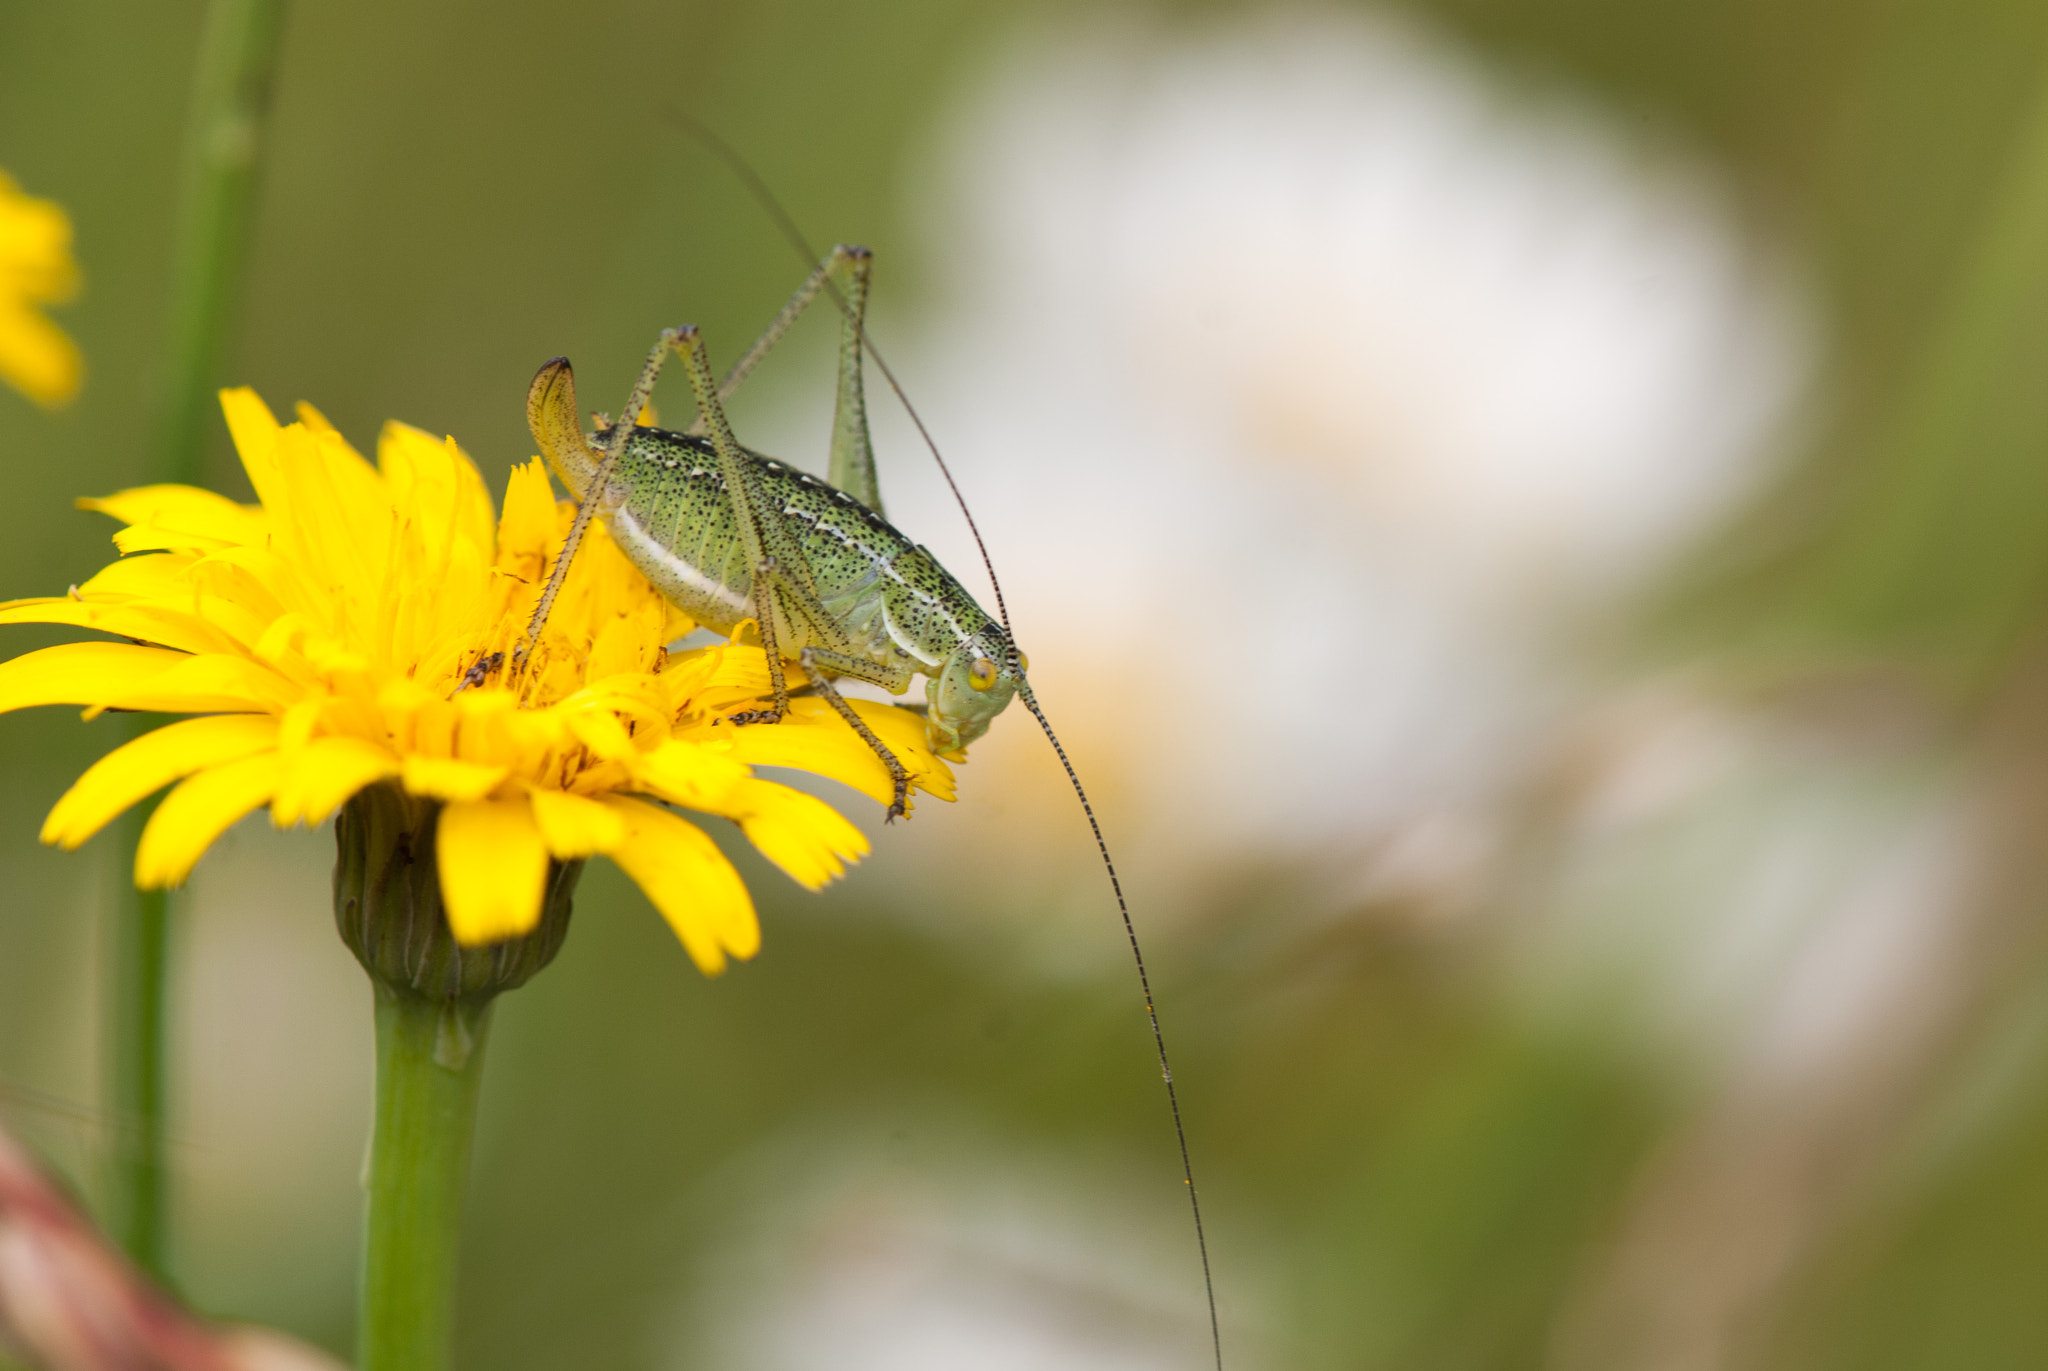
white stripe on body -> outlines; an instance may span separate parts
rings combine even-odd
[[[656,566],[704,602],[716,606],[730,615],[728,623],[735,623],[753,614],[749,599],[685,561],[680,555],[648,534],[629,509],[621,508],[611,518],[610,527],[616,539],[636,563]]]

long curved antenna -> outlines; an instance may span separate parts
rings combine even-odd
[[[1017,692],[1046,735],[1079,800],[1105,868],[1134,961],[1171,1114],[1201,1262],[1215,1368],[1224,1371],[1220,1326],[1211,1265],[1187,1139],[1163,1034],[1149,982],[1149,974],[1124,893],[1099,822],[1081,780],[1030,687],[1020,679]],[[756,198],[807,267],[820,259],[798,226],[748,161],[701,121],[671,106],[661,112],[727,165]],[[866,351],[911,419],[942,473],[973,536],[992,587],[1006,636],[1014,640],[993,562],[967,504],[937,444],[861,322],[853,321]],[[852,317],[840,292],[828,278],[823,286],[843,316]]]
[[[661,113],[722,161],[741,180],[808,267],[820,259],[797,224],[747,160],[702,122],[675,107],[663,106]],[[975,542],[988,578],[1006,635],[1012,634],[1006,606],[992,559],[968,505],[935,440],[863,324],[856,320],[855,325],[865,350],[912,421],[947,484]],[[828,277],[823,287],[841,314],[850,317],[846,302],[837,287]]]
[[[1173,1122],[1200,1255],[1217,1371],[1223,1368],[1218,1316],[1211,1267],[1186,1135],[1164,1038],[1149,982],[1148,972],[1129,909],[1097,818],[1076,771],[1042,709],[1026,683],[1018,681],[1018,696],[1037,720],[1053,748],[1077,796],[1105,867],[1137,972]]]

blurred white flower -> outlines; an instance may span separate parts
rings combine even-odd
[[[1695,682],[1665,679],[1616,690],[1557,745],[1562,772],[1547,842],[1513,881],[1527,917],[1516,932],[1517,965],[1542,1014],[1589,1024],[1617,1014],[1641,1027],[1629,1045],[1664,1072],[1686,1063],[1710,1076],[1727,1069],[1753,1094],[1798,1097],[1854,1076],[1855,1062],[1909,1031],[1942,1000],[1957,957],[1975,935],[1957,914],[1972,900],[1983,849],[1982,816],[1950,767],[1934,764],[1906,700],[1862,699],[1839,683],[1802,708],[1735,707]]]
[[[1583,689],[1586,638],[1752,484],[1807,374],[1804,319],[1699,171],[1664,160],[1582,106],[1516,92],[1460,52],[1392,20],[1294,12],[1189,38],[1086,26],[1015,50],[953,119],[933,236],[944,261],[942,310],[914,367],[919,393],[974,497],[1042,693],[1153,900],[1194,889],[1231,864],[1272,863],[1325,876],[1347,895],[1374,881],[1452,887],[1491,847],[1490,816]],[[1075,848],[1078,870],[1091,856],[1039,741],[1020,718],[975,751],[975,812],[920,817],[917,847],[987,854],[991,842]],[[889,480],[890,511],[965,575],[978,561],[936,481]],[[889,435],[895,476],[913,461],[913,439]]]
[[[1924,1181],[1965,1135],[2031,1096],[2026,1073],[1966,1068],[1990,987],[2006,984],[2014,921],[2030,917],[2001,893],[2001,797],[1945,746],[1935,710],[1880,680],[1807,683],[1810,699],[1739,710],[1669,682],[1613,699],[1597,718],[1607,735],[1579,748],[1581,784],[1524,897],[1538,911],[1515,963],[1543,1015],[1631,1054],[1689,1115],[1646,1159],[1607,1241],[1590,1256],[1554,1329],[1552,1364],[1566,1371],[1734,1366],[1775,1327],[1787,1291],[1840,1228]],[[2021,1056],[2032,1058],[2040,1040],[2023,1031]]]

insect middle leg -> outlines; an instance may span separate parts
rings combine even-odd
[[[827,671],[869,678],[898,690],[909,683],[847,652],[848,636],[824,605],[796,539],[768,499],[757,468],[745,459],[727,420],[700,335],[692,328],[683,331],[680,348],[721,468],[728,499],[732,500],[743,547],[754,569],[750,593],[773,688],[772,709],[732,716],[735,723],[774,722],[788,715],[789,699],[782,654],[782,633],[788,629],[792,644],[801,643],[798,661],[812,684],[885,764],[895,785],[889,818],[905,813],[910,773],[829,682]]]
[[[891,777],[893,792],[886,823],[905,816],[912,774],[851,705],[833,682],[833,675],[849,676],[875,684],[897,694],[907,688],[913,672],[890,670],[864,658],[845,653],[807,646],[795,657],[809,684],[874,752]],[[778,721],[787,713],[787,695],[776,710],[755,710],[729,716],[729,722],[740,725]],[[780,654],[764,617],[763,640],[772,665],[780,666]],[[772,679],[781,680],[782,672],[771,670]]]
[[[907,688],[913,672],[893,672],[861,657],[806,645],[795,658],[811,686],[880,759],[892,779],[893,795],[885,823],[907,815],[908,792],[913,778],[909,770],[854,709],[832,682],[832,674],[846,675],[871,682],[898,694]],[[777,565],[771,560],[758,569],[753,583],[757,617],[776,703],[772,709],[744,711],[727,717],[735,725],[778,722],[788,714],[789,698],[772,605],[779,592],[776,582]]]
[[[815,689],[876,754],[890,774],[893,785],[892,801],[885,822],[906,816],[911,773],[865,722],[833,684],[828,673],[836,672],[890,687],[893,682],[881,679],[872,664],[848,655],[815,648],[805,648],[798,658],[799,664]],[[892,686],[899,693],[908,683],[908,672],[901,683]]]

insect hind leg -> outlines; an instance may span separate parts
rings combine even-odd
[[[865,403],[862,370],[865,311],[872,265],[871,250],[855,244],[839,244],[815,267],[768,326],[720,381],[716,392],[720,401],[727,401],[819,295],[828,292],[842,316],[839,368],[831,449],[830,482],[879,513],[881,505]],[[701,416],[687,432],[703,436],[709,421]]]
[[[866,341],[866,315],[868,311],[868,278],[874,269],[874,253],[844,241],[821,260],[764,330],[719,382],[719,401],[731,400],[734,393],[822,292],[840,309],[840,384],[831,414],[831,469],[827,480],[875,512],[884,512],[881,485],[874,478],[874,441],[868,437],[868,404],[860,373],[860,353]],[[691,434],[705,434],[709,420],[700,418],[690,425]]]

